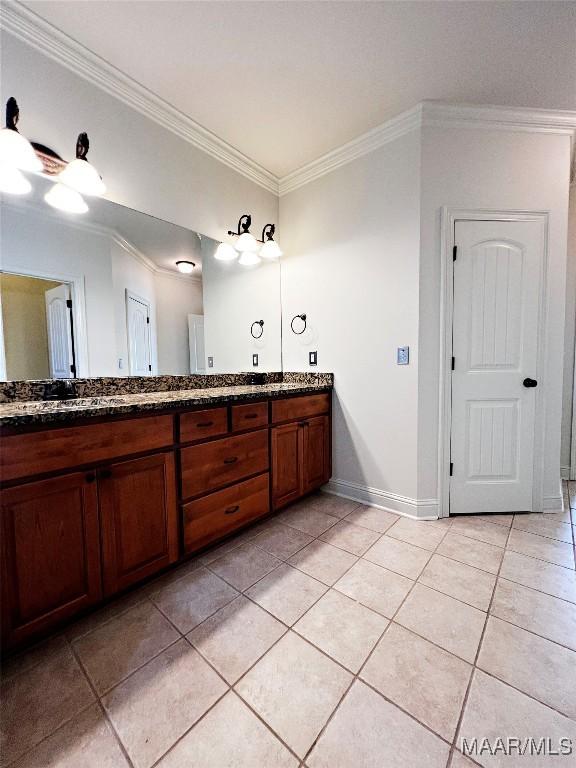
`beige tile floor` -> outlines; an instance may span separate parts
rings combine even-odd
[[[576,582],[574,551],[576,483],[566,486],[566,511],[560,514],[482,516],[421,523],[324,494],[315,495],[74,624],[63,633],[9,661],[3,669],[0,767],[26,768],[338,768],[464,768],[474,766],[576,765]],[[510,737],[572,739],[574,754],[565,757],[477,755],[471,760],[461,754],[462,739]]]

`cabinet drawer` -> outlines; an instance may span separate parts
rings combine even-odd
[[[235,432],[266,426],[268,423],[268,402],[259,402],[257,403],[237,405],[232,406],[232,430]]]
[[[182,498],[187,498],[207,492],[235,482],[249,476],[268,470],[269,463],[268,446],[268,429],[188,447],[181,449]]]
[[[107,460],[162,448],[173,444],[173,415],[164,415],[91,424],[6,436],[0,441],[0,462],[2,479],[6,481]]]
[[[180,419],[180,442],[190,442],[227,434],[228,430],[227,407],[220,407],[181,414]]]
[[[276,423],[307,418],[313,416],[328,413],[329,409],[330,397],[330,393],[322,393],[320,394],[290,398],[273,401],[272,406],[272,422]]]
[[[265,474],[240,483],[224,490],[213,493],[183,506],[184,547],[186,552],[192,552],[224,536],[251,521],[269,512],[269,474]]]

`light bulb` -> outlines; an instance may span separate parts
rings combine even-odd
[[[256,239],[252,234],[248,232],[243,232],[239,237],[235,245],[236,250],[242,253],[245,252],[256,252],[258,249],[258,243]]]
[[[86,203],[82,197],[78,192],[67,186],[57,182],[45,195],[44,200],[52,207],[69,213],[80,214],[86,213],[89,209]]]
[[[243,266],[252,266],[260,263],[261,259],[257,253],[250,251],[245,251],[241,253],[239,260],[239,264]]]
[[[43,165],[31,144],[27,139],[15,130],[8,128],[4,128],[0,130],[0,163],[2,166],[7,165],[23,170],[33,172],[39,172],[43,170]]]
[[[84,159],[78,158],[68,163],[69,164],[58,174],[59,181],[80,193],[91,196],[100,196],[104,194],[106,188],[100,176],[92,164]]]
[[[260,257],[267,259],[275,259],[279,258],[283,254],[278,244],[273,240],[267,240],[262,246],[260,250]]]
[[[219,244],[214,255],[215,259],[223,261],[230,261],[234,260],[238,258],[238,253],[233,246],[225,242]]]
[[[18,168],[4,164],[0,166],[0,192],[17,195],[23,195],[29,193],[32,188],[31,184]]]
[[[176,262],[176,265],[179,271],[184,274],[191,274],[195,266],[195,263],[190,261],[181,260]]]

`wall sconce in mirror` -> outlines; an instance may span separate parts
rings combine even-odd
[[[180,273],[185,274],[191,274],[193,271],[196,265],[194,262],[185,260],[176,261],[176,266]]]
[[[291,329],[293,333],[297,335],[301,335],[305,332],[307,325],[307,314],[297,314],[292,318],[291,323]],[[295,321],[299,321],[298,320],[302,322],[296,324],[296,327],[300,327],[300,330],[296,330],[295,325]]]
[[[275,224],[266,224],[262,231],[262,237],[259,241],[249,231],[252,221],[251,214],[244,214],[239,219],[236,231],[228,230],[228,235],[239,238],[234,246],[224,242],[220,243],[214,255],[215,259],[223,261],[234,261],[240,252],[239,263],[243,266],[254,266],[260,263],[261,258],[270,260],[277,259],[281,256],[282,252],[278,244],[274,239],[275,229]]]
[[[32,145],[26,138],[19,133],[17,126],[19,119],[19,110],[15,97],[9,97],[6,106],[6,126],[0,130],[0,192],[20,195],[29,193],[32,188],[30,183],[21,171],[40,172],[43,166]]]
[[[81,194],[89,196],[102,196],[106,189],[101,177],[93,166],[87,159],[87,154],[90,146],[88,136],[85,132],[78,134],[76,149],[76,159],[68,163],[58,176],[59,181]]]
[[[259,320],[252,323],[250,331],[253,338],[258,339],[262,337],[263,333],[264,320]],[[258,327],[260,328],[260,333],[257,332]]]

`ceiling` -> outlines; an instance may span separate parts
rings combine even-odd
[[[38,0],[25,2],[26,6],[280,178],[425,99],[557,109],[576,109],[576,2],[364,2],[268,1],[262,2],[190,1]]]

